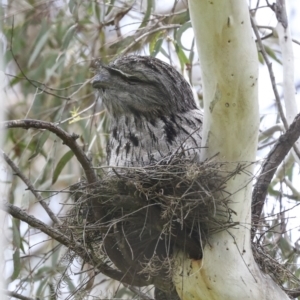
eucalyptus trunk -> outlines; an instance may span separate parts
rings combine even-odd
[[[178,293],[181,299],[205,300],[212,299],[228,299],[232,300],[251,299],[290,299],[274,282],[269,276],[261,272],[253,257],[250,238],[251,232],[251,205],[252,177],[257,146],[259,123],[258,94],[258,56],[251,28],[249,12],[247,2],[243,0],[190,0],[189,5],[192,22],[196,38],[201,68],[204,94],[204,122],[202,146],[202,160],[212,157],[218,153],[215,160],[227,162],[227,171],[233,170],[239,162],[248,166],[246,172],[242,172],[229,181],[226,189],[231,195],[232,222],[237,222],[237,226],[212,235],[203,250],[203,259],[198,261],[186,258],[182,253],[178,253],[177,260],[178,266],[173,279]]]

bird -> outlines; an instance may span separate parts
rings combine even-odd
[[[190,85],[174,67],[154,57],[148,56],[131,55],[118,58],[107,65],[101,63],[97,66],[95,74],[92,80],[92,85],[98,92],[100,98],[110,117],[110,136],[107,146],[107,164],[118,167],[135,167],[146,166],[157,163],[172,154],[180,152],[194,159],[198,159],[200,153],[203,116],[202,112],[197,106]]]
[[[154,57],[148,56],[131,55],[118,58],[106,65],[98,63],[91,84],[97,90],[100,98],[110,117],[109,139],[107,143],[107,165],[115,167],[143,167],[163,162],[169,157],[176,154],[183,155],[193,161],[199,159],[201,147],[201,138],[203,122],[203,114],[196,104],[191,87],[181,74],[172,66]],[[155,300],[180,300],[174,288],[168,292],[155,288]],[[147,247],[153,251],[159,252],[155,241],[155,248]],[[134,245],[130,239],[126,239],[129,244]],[[165,248],[165,240],[160,242]]]

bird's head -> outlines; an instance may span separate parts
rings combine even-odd
[[[120,57],[107,66],[102,65],[97,68],[95,76],[92,80],[92,84],[94,88],[99,90],[103,102],[107,110],[114,116],[129,115],[133,114],[138,117],[143,116],[150,118],[157,117],[161,115],[169,115],[187,111],[196,108],[195,101],[190,87],[182,75],[171,66],[153,57],[137,56]]]

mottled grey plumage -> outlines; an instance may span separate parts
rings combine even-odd
[[[202,113],[196,106],[190,86],[179,72],[169,65],[153,57],[135,56],[120,57],[108,65],[99,67],[92,82],[94,88],[98,89],[104,105],[111,116],[111,136],[107,146],[108,164],[115,166],[142,166],[157,162],[166,156],[178,150],[184,149],[186,155],[191,156],[198,154],[201,141]]]
[[[190,87],[182,75],[169,65],[153,57],[134,56],[120,57],[107,66],[99,66],[92,82],[94,88],[98,89],[104,105],[111,116],[110,137],[107,147],[108,164],[112,166],[145,166],[159,161],[171,154],[183,150],[186,156],[193,158],[200,153],[202,121],[202,113],[197,107]],[[168,292],[155,288],[155,300],[180,300],[174,288]]]

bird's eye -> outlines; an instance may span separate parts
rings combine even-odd
[[[136,84],[144,82],[142,79],[135,76],[129,76],[128,78],[129,80],[127,81],[131,84]]]

